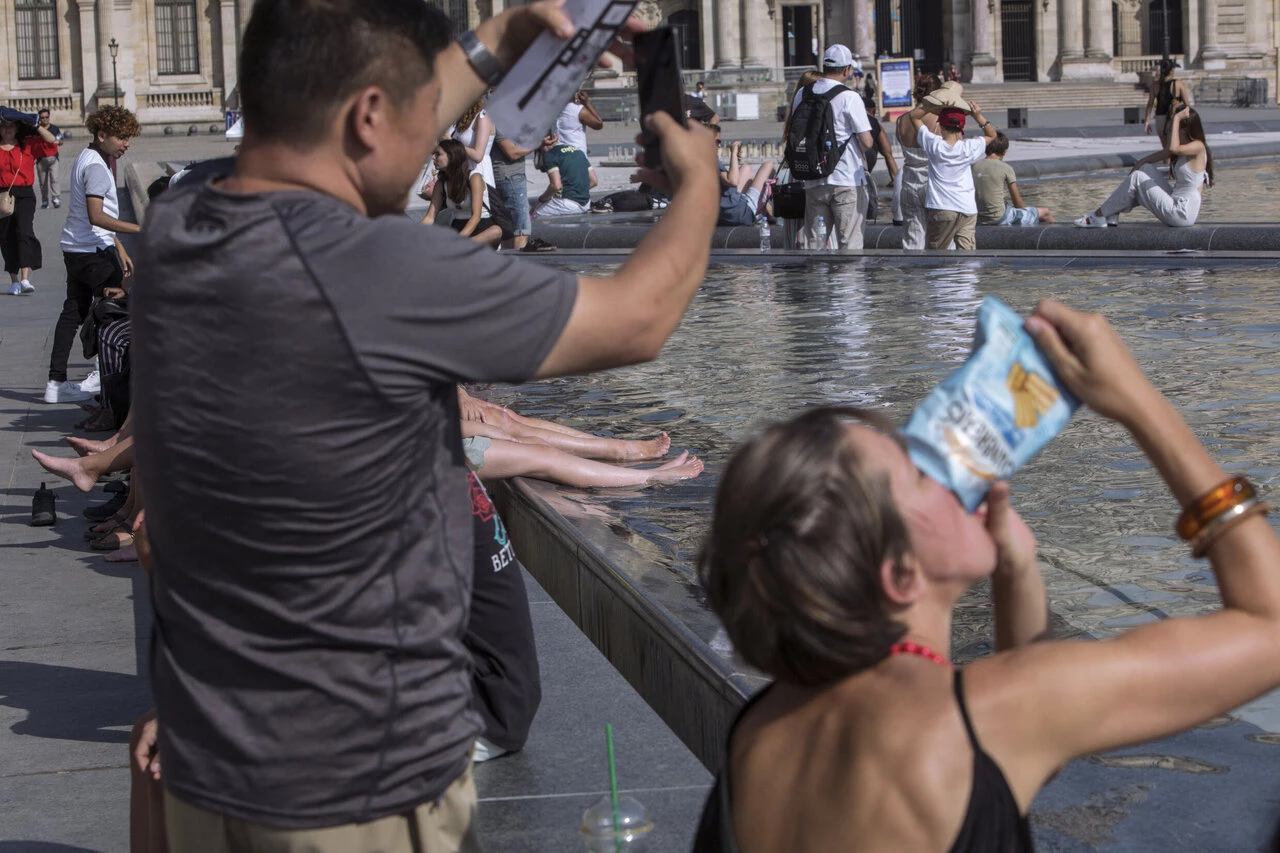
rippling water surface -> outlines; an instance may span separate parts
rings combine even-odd
[[[1048,295],[1080,308],[1102,312],[1116,324],[1158,386],[1175,399],[1211,451],[1230,471],[1248,474],[1268,493],[1280,475],[1276,424],[1280,405],[1280,294],[1274,269],[1257,267],[1055,269],[966,261],[937,268],[880,261],[872,264],[713,268],[677,334],[656,363],[603,374],[493,390],[489,395],[526,414],[554,418],[586,430],[623,437],[645,437],[666,429],[676,449],[688,448],[707,460],[707,471],[699,480],[674,486],[622,492],[599,491],[585,499],[658,546],[676,583],[690,583],[693,559],[708,521],[718,472],[737,443],[765,422],[786,417],[809,405],[842,404],[882,407],[900,422],[938,381],[962,361],[970,345],[976,308],[984,294],[993,293],[1024,312]],[[1217,604],[1216,586],[1204,563],[1192,560],[1171,530],[1178,507],[1125,431],[1088,412],[1081,412],[1055,441],[1013,480],[1016,504],[1039,538],[1053,610],[1077,630],[1103,637],[1160,615],[1198,613]],[[987,595],[980,588],[965,601],[957,622],[957,646],[962,648],[986,633]]]

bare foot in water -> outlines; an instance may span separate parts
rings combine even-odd
[[[102,452],[114,446],[116,442],[115,438],[99,441],[76,436],[69,436],[64,440],[82,457],[96,453]]]
[[[670,450],[671,440],[667,433],[663,432],[658,437],[647,440],[628,440],[623,442],[625,447],[619,457],[619,461],[636,461],[659,458],[665,456]]]
[[[701,460],[685,451],[675,458],[652,470],[649,479],[649,483],[673,483],[683,480],[696,478],[703,471],[704,465]]]
[[[82,459],[75,459],[54,457],[36,450],[31,451],[34,459],[47,471],[72,482],[79,491],[86,492],[91,491],[96,483],[97,475],[88,472]]]

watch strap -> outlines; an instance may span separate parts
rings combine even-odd
[[[468,30],[459,35],[457,40],[467,57],[469,64],[482,80],[490,87],[496,86],[505,76],[506,70],[498,60],[479,39],[474,31]]]

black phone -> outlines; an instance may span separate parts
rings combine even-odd
[[[687,127],[683,87],[674,31],[666,26],[634,35],[634,46],[641,117],[660,111],[668,114],[683,126]],[[662,169],[660,144],[658,136],[642,126],[641,141],[644,151],[644,165],[649,168]]]

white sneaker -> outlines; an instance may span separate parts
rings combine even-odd
[[[56,198],[52,201],[52,203],[54,208],[60,208],[61,204],[60,199]]]
[[[90,399],[92,395],[81,391],[70,383],[51,380],[47,382],[43,399],[45,403],[60,403],[77,402]]]
[[[473,755],[473,763],[481,763],[508,754],[509,750],[504,750],[482,737],[476,739]]]
[[[35,287],[31,284],[29,280],[25,279],[20,282],[21,292],[25,294],[27,293],[31,293],[35,291]]]
[[[8,290],[9,294],[14,296],[21,295],[23,291],[20,282],[13,282]]]
[[[80,391],[92,394],[98,393],[101,389],[100,374],[99,370],[95,369],[83,380],[77,386]]]
[[[1107,220],[1103,217],[1097,217],[1092,212],[1079,218],[1074,221],[1075,226],[1081,228],[1103,228],[1107,227]]]
[[[1119,225],[1119,215],[1111,215],[1104,218],[1108,227],[1115,227]]]

